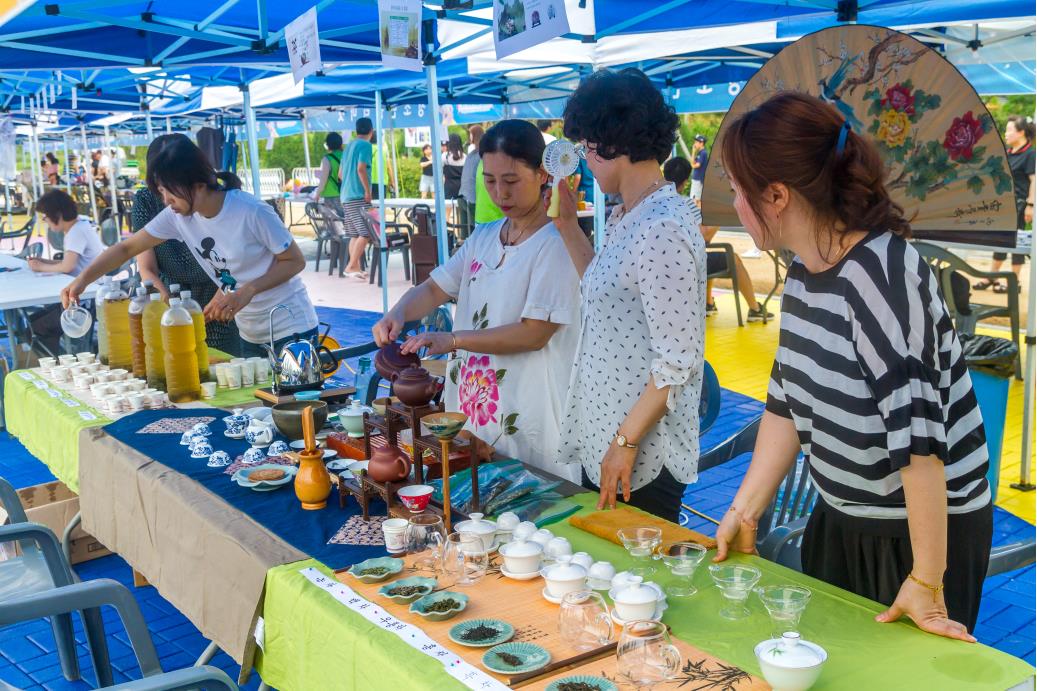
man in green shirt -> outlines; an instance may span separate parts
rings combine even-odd
[[[490,197],[486,188],[483,176],[483,164],[480,159],[475,178],[476,194],[476,205],[474,217],[476,224],[487,223],[497,220],[504,217],[503,213],[494,203]]]

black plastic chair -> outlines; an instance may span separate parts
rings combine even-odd
[[[0,232],[0,241],[7,240],[16,240],[20,238],[24,238],[21,248],[17,255],[25,259],[25,253],[30,244],[33,233],[35,229],[36,221],[35,209],[33,208],[28,210],[28,219],[22,227],[16,230]]]
[[[737,319],[739,327],[744,326],[741,307],[741,300],[736,265],[736,257],[733,246],[728,243],[709,242],[706,246],[707,253],[722,253],[726,260],[726,267],[722,270],[707,274],[707,279],[728,279],[732,282],[732,286],[736,308]]]
[[[329,255],[329,276],[333,273],[336,263],[341,270],[344,266],[344,255],[348,248],[348,243],[342,241],[341,237],[335,232],[333,224],[335,220],[341,221],[341,219],[332,219],[328,217],[329,210],[317,202],[308,202],[305,206],[305,213],[313,228],[317,239],[317,253],[315,267],[315,272],[320,270],[319,264],[327,243]]]
[[[1012,339],[1022,351],[1020,336],[1019,279],[1012,271],[987,272],[973,267],[963,259],[944,248],[927,242],[916,241],[912,244],[926,262],[932,266],[938,278],[941,290],[950,315],[959,333],[974,334],[977,322],[994,317],[1009,317]],[[953,299],[952,280],[956,272],[990,281],[1005,280],[1007,287],[1007,305],[1003,306],[969,302],[967,315]],[[1021,358],[1016,359],[1016,378],[1022,380]]]
[[[387,261],[393,252],[398,252],[402,255],[405,279],[411,281],[410,250],[410,234],[405,224],[390,222],[381,222],[382,231],[384,231],[387,251]],[[369,276],[369,283],[373,283],[377,280],[378,287],[382,285],[381,266],[381,244],[372,240]],[[373,237],[379,237],[378,223],[369,213],[364,213],[363,217],[369,233]]]

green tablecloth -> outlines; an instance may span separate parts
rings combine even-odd
[[[235,389],[218,388],[216,395],[213,399],[201,399],[201,402],[208,406],[226,409],[261,402],[253,395],[257,389],[270,386],[271,382],[267,381],[262,383],[258,386]]]
[[[1023,660],[979,644],[969,644],[926,634],[909,622],[878,624],[872,620],[883,606],[757,557],[741,556],[734,558],[752,563],[765,572],[761,584],[789,583],[807,585],[814,593],[800,627],[804,637],[825,647],[830,658],[815,689],[956,689],[1007,689],[1034,675],[1034,669]],[[309,583],[298,571],[303,568],[317,563],[301,562],[271,569],[267,575],[264,604],[265,650],[257,666],[266,684],[283,689],[340,688],[389,689],[432,688],[462,688],[438,664],[334,601],[331,596]],[[670,598],[664,621],[671,626],[675,636],[759,676],[760,671],[753,652],[755,644],[769,637],[770,622],[761,604],[753,596],[750,619],[733,623],[718,616],[722,597],[711,581],[705,561],[694,577],[700,592],[691,598]],[[624,549],[573,527],[564,521],[548,527],[556,534],[568,538],[576,551],[586,551],[623,569],[632,564]],[[597,494],[582,494],[572,498],[587,510],[592,510]],[[669,576],[662,570],[653,579],[665,583]]]
[[[18,438],[31,454],[47,465],[52,474],[78,495],[79,489],[79,439],[81,430],[108,424],[112,421],[95,409],[81,402],[79,407],[70,407],[35,386],[33,382],[43,380],[34,373],[24,370],[18,370],[5,377],[4,412],[9,433]],[[80,416],[79,411],[87,411],[97,417],[93,420],[85,420]],[[70,395],[65,393],[65,397],[75,399]],[[23,374],[28,375],[30,379],[23,378]]]

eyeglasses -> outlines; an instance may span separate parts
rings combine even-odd
[[[587,144],[583,143],[575,144],[575,150],[578,157],[582,160],[586,160],[589,149]]]

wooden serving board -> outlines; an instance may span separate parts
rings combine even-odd
[[[339,403],[344,402],[355,393],[355,388],[350,386],[343,387],[323,389],[319,400],[329,403]],[[255,390],[254,394],[256,398],[261,400],[267,405],[272,405],[294,401],[295,399],[293,394],[284,394],[278,395],[273,393],[271,387],[263,387]]]
[[[433,639],[458,655],[466,661],[508,685],[517,688],[532,683],[534,679],[524,679],[527,675],[499,675],[482,666],[481,659],[487,649],[463,646],[450,641],[448,630],[458,623],[468,619],[491,618],[502,620],[514,626],[516,633],[511,640],[536,643],[550,652],[552,661],[543,673],[548,674],[559,663],[589,659],[587,654],[570,646],[561,638],[558,627],[558,605],[550,603],[540,595],[545,583],[541,578],[525,581],[512,580],[501,575],[495,566],[475,585],[455,588],[440,575],[437,589],[449,589],[469,596],[467,607],[455,617],[442,622],[430,622],[415,614],[410,613],[408,604],[398,604],[376,593],[380,587],[397,579],[417,575],[432,575],[413,569],[414,555],[404,557],[405,567],[397,578],[373,584],[364,584],[344,571],[336,571],[337,578],[362,596],[376,603],[397,618],[420,628]],[[601,650],[600,655],[609,655],[615,646],[606,646]],[[494,564],[500,559],[494,554]]]
[[[671,637],[672,643],[680,650],[682,659],[681,670],[673,679],[652,686],[653,691],[693,691],[697,689],[736,691],[766,691],[772,688],[762,679],[733,666],[729,665],[681,640]],[[524,688],[530,691],[541,691],[553,682],[566,677],[577,675],[599,676],[609,679],[622,691],[635,691],[638,687],[624,678],[618,669],[618,661],[615,653],[592,661],[586,661],[549,675],[539,677]]]

